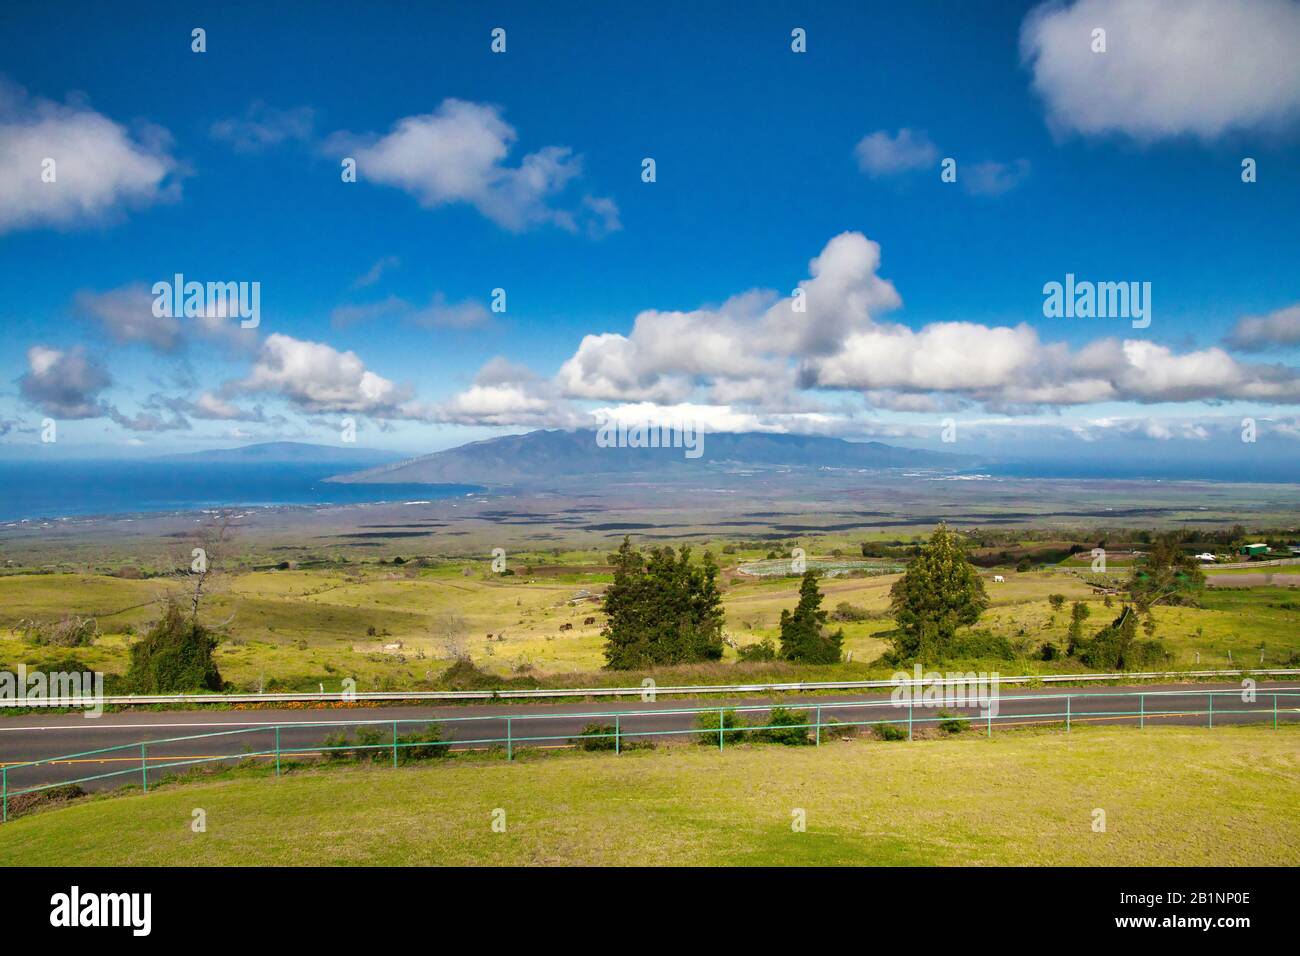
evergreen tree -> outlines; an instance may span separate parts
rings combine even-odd
[[[1090,615],[1090,610],[1085,602],[1075,601],[1071,609],[1071,622],[1068,635],[1067,655],[1074,655],[1083,639],[1083,623]]]
[[[825,628],[829,615],[821,606],[823,596],[818,586],[816,572],[806,571],[801,580],[799,601],[794,611],[782,610],[780,622],[781,657],[787,660],[805,663],[837,663],[840,659],[843,640],[842,629],[828,634]]]
[[[717,583],[718,566],[709,552],[697,566],[690,563],[691,550],[687,545],[675,552],[669,547],[650,549],[646,557],[626,537],[614,558],[614,579],[604,596],[606,623],[604,631],[606,666],[612,669],[630,669],[720,659],[722,652],[722,627],[724,619],[721,596]]]
[[[950,656],[954,636],[958,627],[975,623],[989,603],[982,580],[966,556],[958,535],[940,523],[918,556],[909,563],[904,574],[891,588],[891,605],[897,626],[897,634],[892,638],[896,657],[903,660],[922,658],[931,661],[938,661]]]

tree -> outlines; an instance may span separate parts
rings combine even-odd
[[[1156,536],[1143,564],[1134,566],[1128,586],[1134,605],[1144,613],[1157,604],[1182,605],[1193,603],[1192,593],[1204,584],[1204,574],[1195,558],[1182,548],[1180,535],[1177,531]]]
[[[1053,610],[1059,612],[1064,606],[1066,599],[1064,595],[1060,594],[1051,594],[1049,597],[1049,603]]]
[[[902,659],[925,658],[937,661],[949,655],[956,630],[960,626],[974,624],[989,603],[982,580],[966,556],[957,534],[940,523],[918,556],[909,563],[904,574],[890,589],[891,604],[899,633],[893,638],[896,656]]]
[[[799,601],[794,611],[782,610],[780,622],[781,657],[787,660],[805,663],[837,663],[840,659],[843,640],[843,629],[828,633],[825,627],[830,613],[820,608],[823,598],[817,583],[817,574],[813,571],[806,571],[801,580]]]
[[[126,682],[131,692],[146,694],[190,692],[200,690],[221,691],[223,682],[212,655],[218,643],[217,637],[173,601],[166,605],[162,618],[153,624],[144,637],[130,647],[130,661]]]
[[[690,562],[691,549],[685,545],[676,552],[670,547],[650,549],[646,557],[625,538],[614,558],[614,580],[603,596],[606,625],[604,629],[606,666],[611,669],[628,669],[721,659],[723,647],[722,630],[725,615],[717,582],[718,566],[708,551],[697,565]]]
[[[1090,610],[1085,602],[1077,601],[1072,604],[1071,611],[1071,622],[1068,635],[1067,655],[1074,655],[1083,639],[1083,624],[1090,615]]]
[[[1109,672],[1134,668],[1158,663],[1167,656],[1163,644],[1157,640],[1137,640],[1138,614],[1132,606],[1124,605],[1119,616],[1089,640],[1079,644],[1078,657],[1088,667]]]

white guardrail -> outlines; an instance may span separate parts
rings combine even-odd
[[[103,697],[102,703],[107,706],[174,704],[200,704],[390,701],[490,700],[525,698],[567,698],[639,696],[652,692],[657,695],[741,694],[835,690],[866,690],[930,684],[928,680],[909,679],[904,681],[880,680],[681,686],[646,686],[609,688],[515,689],[465,691],[410,691],[234,694],[113,695]],[[1090,674],[1027,675],[987,678],[989,682],[1001,684],[1144,680],[1167,678],[1199,678],[1245,676],[1299,676],[1300,668],[1279,668]],[[85,698],[48,697],[42,700],[42,707],[85,706]],[[0,707],[31,707],[30,702],[0,699]],[[940,685],[966,679],[941,674]]]

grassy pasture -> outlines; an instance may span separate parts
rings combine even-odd
[[[266,768],[223,770],[193,782],[154,787],[149,794],[107,795],[19,817],[0,830],[0,866],[56,861],[61,865],[918,865],[1300,865],[1300,729],[1081,726],[1072,731],[1032,730],[897,743],[858,739],[805,748],[741,744],[722,752],[690,744],[622,754],[524,752],[516,761],[458,755],[430,766],[297,769],[277,779]],[[207,833],[190,831],[193,808],[206,810]],[[504,811],[505,833],[491,829],[494,811]],[[1105,810],[1105,833],[1092,829],[1096,809]],[[806,818],[806,833],[791,827],[799,809]]]

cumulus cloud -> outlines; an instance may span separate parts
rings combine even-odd
[[[409,389],[401,387],[366,368],[361,359],[352,351],[341,352],[326,344],[301,340],[279,333],[274,333],[265,339],[250,372],[244,379],[227,384],[227,392],[266,393],[279,395],[306,412],[352,412],[384,417],[401,415],[398,406],[409,400]]]
[[[74,301],[78,310],[100,324],[114,342],[121,344],[141,343],[165,353],[173,353],[180,349],[183,342],[181,322],[172,316],[154,316],[153,305],[154,297],[144,284],[138,283],[101,293],[86,291],[78,292]]]
[[[71,227],[104,221],[123,210],[176,198],[180,191],[175,179],[178,169],[166,131],[143,125],[133,131],[80,103],[64,105],[29,95],[23,90],[0,80],[0,167],[7,171],[0,179],[0,233],[44,226]],[[49,159],[53,161],[54,182],[42,180]]]
[[[852,411],[824,409],[815,396],[831,392],[856,393],[869,408],[918,413],[950,412],[974,405],[1005,414],[1026,415],[1036,410],[1112,402],[1155,403],[1234,400],[1279,403],[1300,401],[1300,372],[1285,364],[1243,363],[1218,346],[1181,352],[1151,341],[1104,337],[1077,347],[1043,340],[1034,325],[995,326],[967,321],[935,322],[916,328],[887,319],[903,303],[892,282],[880,276],[881,247],[857,232],[835,236],[809,264],[809,274],[789,297],[761,289],[740,293],[720,304],[689,311],[647,310],[637,315],[629,332],[589,333],[545,385],[495,375],[490,390],[480,383],[458,408],[457,421],[471,422],[476,408],[485,408],[483,423],[506,424],[510,403],[535,420],[544,402],[604,402],[671,407],[697,403],[765,417],[783,427],[809,427],[823,415],[840,421]]]
[[[1049,124],[1059,132],[1075,132],[1086,135],[1123,134],[1143,142],[1189,134],[1209,141],[1232,129],[1250,129],[1285,123],[1300,113],[1300,3],[1290,0],[1079,0],[1073,4],[1047,3],[1030,12],[1021,27],[1021,57],[1033,73],[1032,86],[1045,102]],[[1106,30],[1106,53],[1092,52],[1092,30]]]
[[[257,346],[257,331],[241,328],[239,315],[230,314],[230,306],[225,299],[217,299],[200,315],[180,318],[154,315],[154,295],[144,283],[135,283],[103,292],[83,291],[75,296],[77,310],[100,325],[114,342],[120,344],[141,344],[166,354],[180,353],[193,338],[217,345],[231,355],[250,354]]]
[[[878,130],[863,137],[855,146],[855,155],[861,170],[874,177],[890,175],[933,166],[938,158],[938,151],[924,131],[902,128],[892,135],[886,130]]]
[[[359,178],[404,189],[428,209],[454,203],[467,203],[498,225],[515,233],[546,223],[572,231],[579,229],[578,214],[556,206],[552,202],[582,171],[582,160],[566,146],[547,146],[523,156],[517,165],[509,165],[506,159],[519,134],[503,119],[497,107],[455,99],[445,99],[434,112],[401,118],[387,135],[359,137],[340,132],[331,137],[330,148],[336,152],[346,152],[357,160]],[[617,225],[617,209],[612,200],[602,199],[587,207],[606,230]]]
[[[675,403],[685,401],[700,383],[721,379],[753,388],[752,380],[762,379],[774,384],[787,379],[787,356],[833,353],[850,331],[871,323],[874,316],[902,305],[894,284],[876,274],[880,264],[880,246],[856,232],[835,236],[809,264],[810,278],[800,281],[794,294],[783,298],[768,290],[752,290],[733,297],[719,306],[685,312],[648,310],[636,316],[631,334],[604,333],[585,336],[574,356],[564,363],[557,377],[564,393],[571,398]]]
[[[25,400],[45,413],[57,418],[70,419],[96,418],[105,414],[107,408],[98,398],[99,393],[112,383],[108,371],[80,347],[64,351],[37,344],[27,351],[28,371],[19,379],[19,392]]]
[[[1300,345],[1300,303],[1260,316],[1247,316],[1239,320],[1225,341],[1229,347],[1243,351],[1263,351],[1273,348],[1289,348]]]
[[[228,143],[236,152],[253,153],[290,141],[305,141],[311,137],[315,112],[308,106],[284,110],[269,106],[257,99],[249,107],[244,116],[219,120],[213,123],[209,131],[213,138]]]

